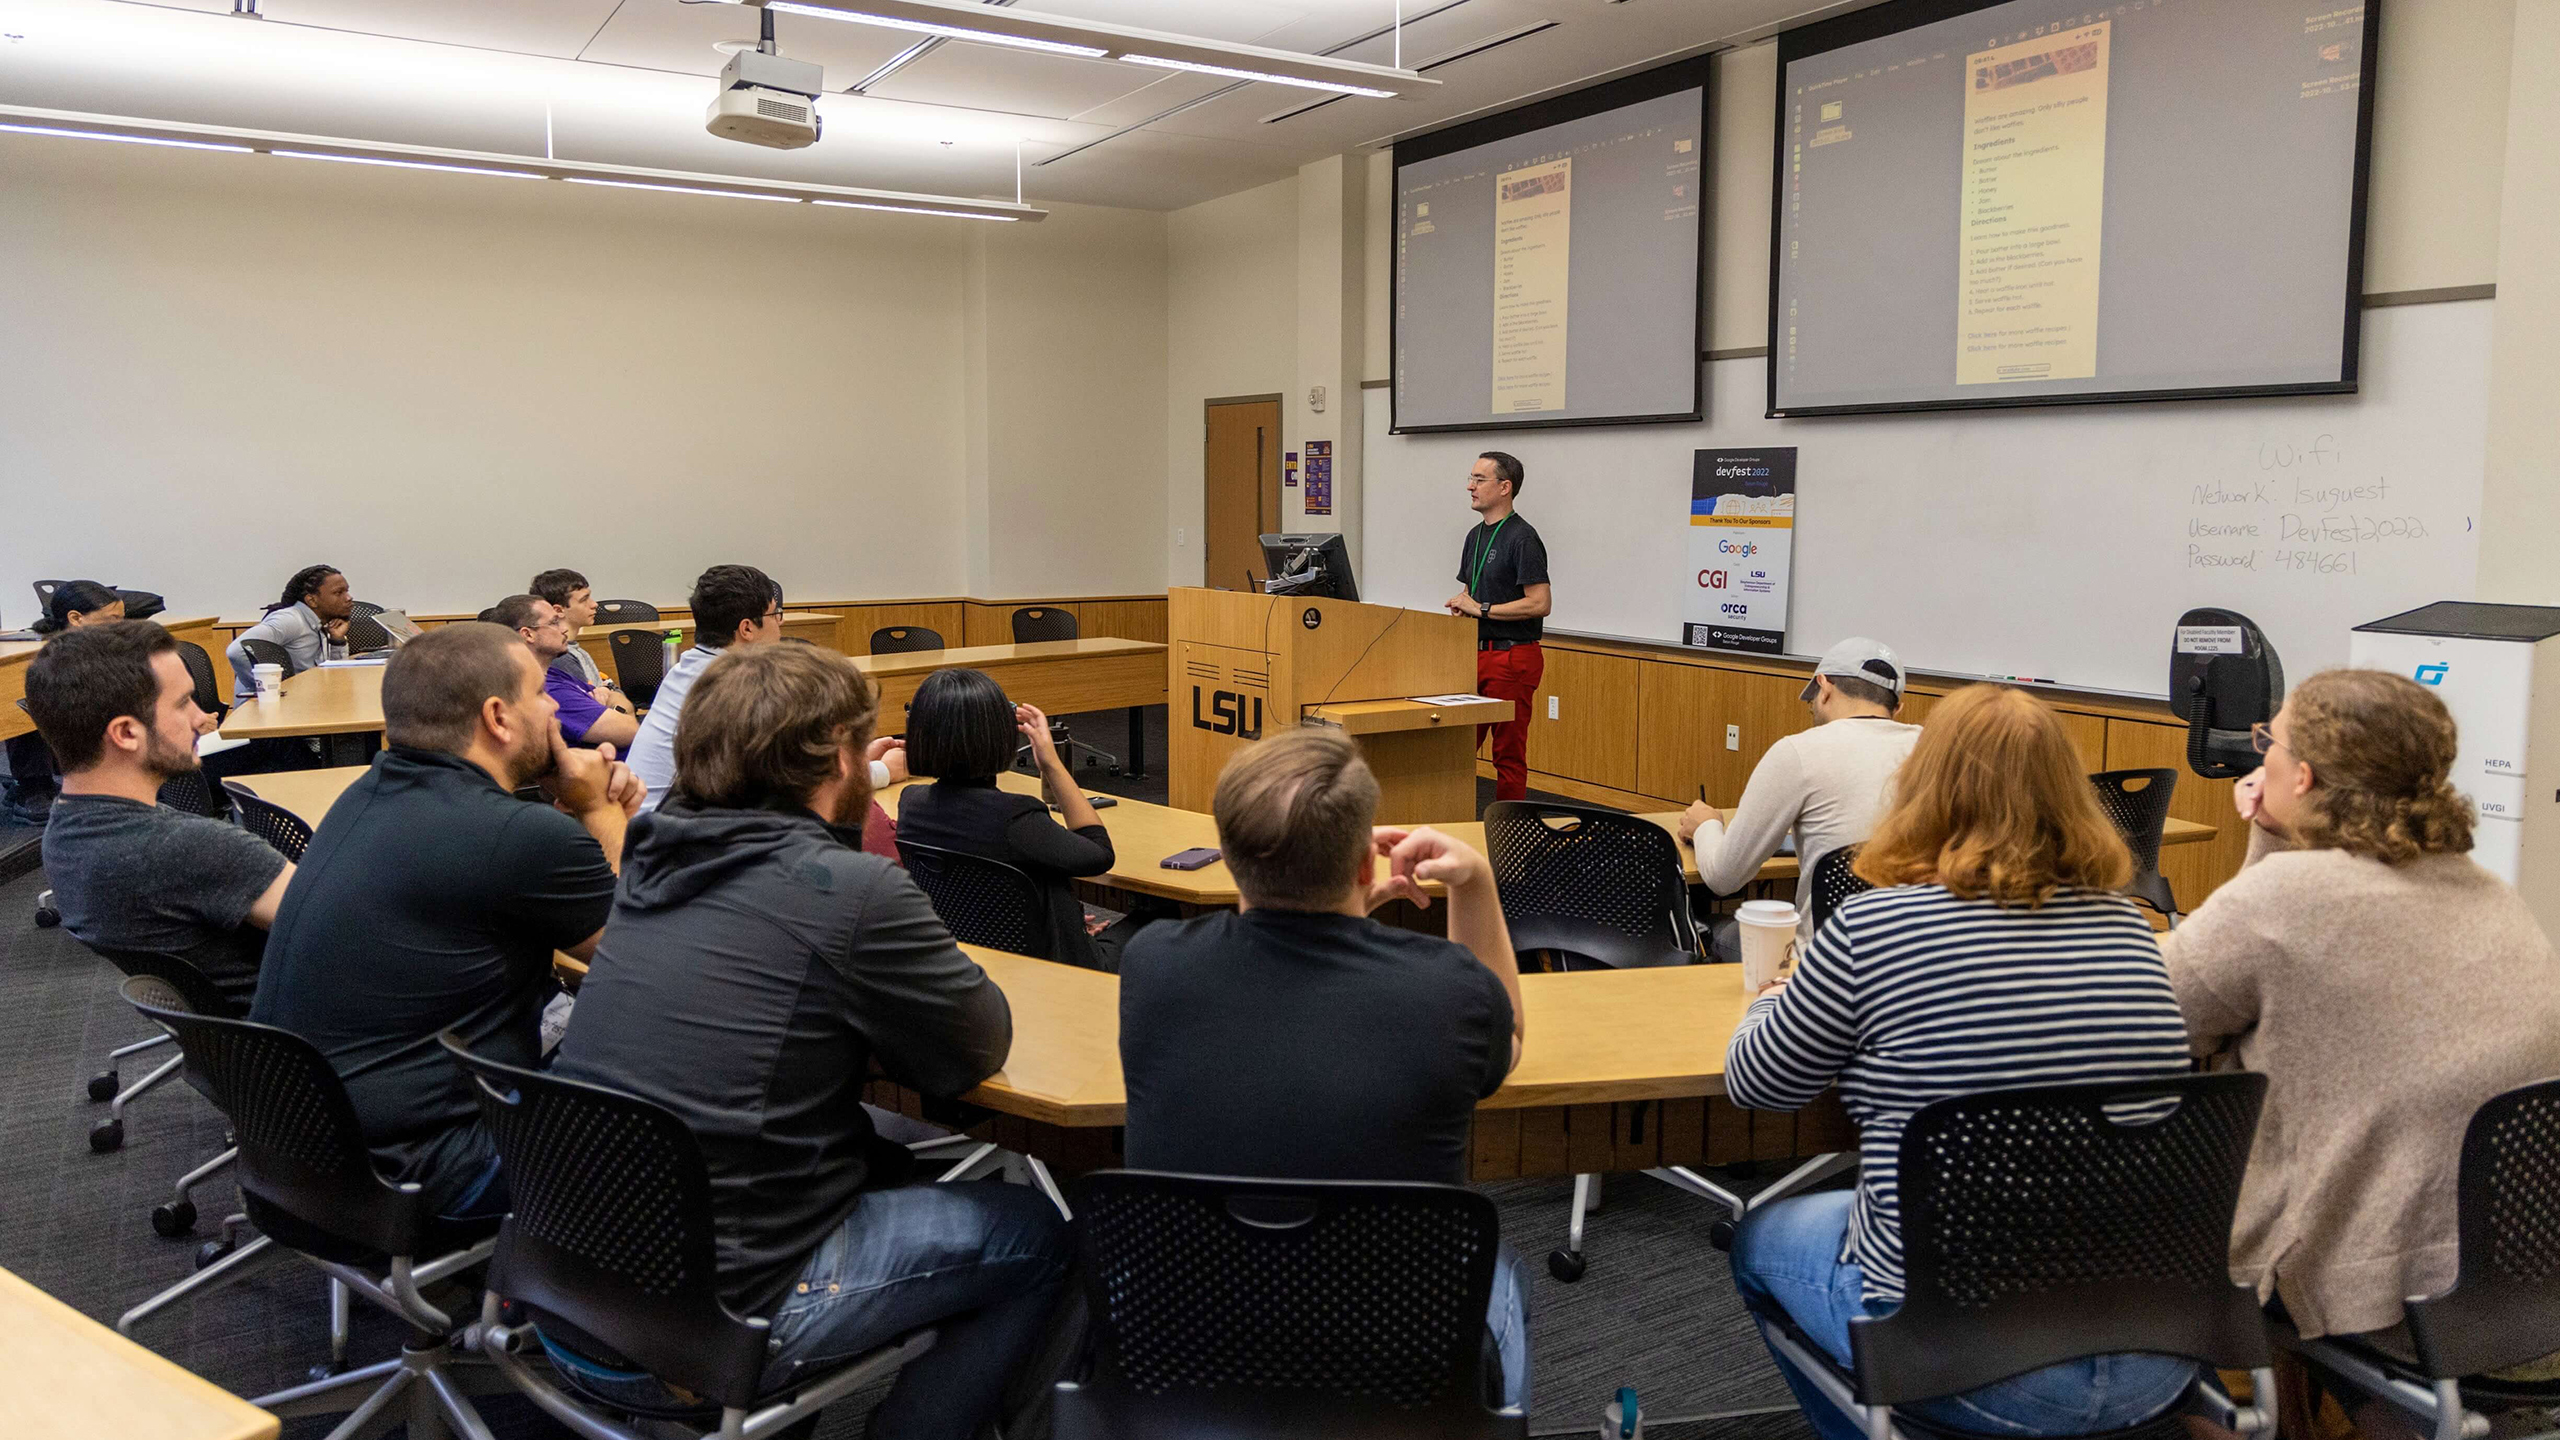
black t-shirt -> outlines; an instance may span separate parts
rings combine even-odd
[[[1457,578],[1472,597],[1489,607],[1525,598],[1527,586],[1550,583],[1547,555],[1540,535],[1525,519],[1516,513],[1491,526],[1480,524],[1466,533]],[[1479,640],[1537,641],[1543,636],[1543,619],[1479,619]]]
[[[1072,886],[1072,878],[1105,875],[1115,863],[1115,852],[1107,831],[1099,825],[1070,829],[1059,823],[1039,797],[1002,790],[992,779],[943,779],[902,790],[897,820],[899,839],[990,859],[1019,868],[1044,888],[1057,952],[1047,958],[1091,969],[1102,965],[1085,927],[1084,909]]]
[[[173,954],[192,962],[217,984],[245,1003],[254,988],[267,935],[247,921],[252,907],[286,866],[281,852],[236,825],[134,800],[102,795],[65,795],[54,802],[44,838],[43,863],[66,928],[86,945]]]
[[[1131,1168],[1274,1178],[1466,1182],[1473,1107],[1503,1082],[1511,1060],[1512,1008],[1502,983],[1466,949],[1445,940],[1338,914],[1256,910],[1150,925],[1129,941],[1121,967],[1121,1053],[1127,1093],[1126,1162]]]
[[[527,1068],[539,1062],[539,1015],[551,992],[552,954],[595,933],[610,912],[616,878],[599,845],[575,820],[547,805],[518,800],[470,760],[440,752],[393,747],[336,801],[300,862],[270,937],[251,1018],[295,1033],[318,1047],[345,1083],[367,1142],[394,1180],[424,1183],[432,1202],[450,1202],[491,1151],[463,1075],[436,1042],[445,1029],[486,1057]]]

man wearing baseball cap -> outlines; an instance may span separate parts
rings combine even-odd
[[[1817,861],[1833,848],[1863,842],[1885,811],[1891,781],[1919,738],[1919,727],[1896,722],[1907,678],[1893,649],[1871,638],[1851,637],[1826,650],[1802,693],[1815,718],[1815,728],[1777,740],[1755,767],[1729,829],[1704,801],[1691,804],[1678,827],[1681,837],[1695,846],[1701,881],[1718,895],[1741,891],[1792,830],[1801,867],[1795,905],[1808,918],[1811,880]],[[1715,935],[1719,958],[1739,959],[1730,923]]]

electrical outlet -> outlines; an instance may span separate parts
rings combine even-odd
[[[1548,696],[1547,717],[1551,721],[1560,719],[1560,697],[1555,695]]]
[[[1186,543],[1187,539],[1187,527],[1177,527],[1175,532],[1174,543],[1178,547]]]
[[[1730,751],[1739,751],[1741,740],[1739,725],[1727,725],[1725,735],[1725,748]]]

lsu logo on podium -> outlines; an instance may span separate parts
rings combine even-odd
[[[1192,724],[1198,729],[1248,740],[1259,739],[1263,731],[1263,697],[1223,689],[1209,691],[1209,712],[1204,716],[1202,707],[1203,689],[1195,684],[1191,695]]]

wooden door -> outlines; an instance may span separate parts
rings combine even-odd
[[[1209,401],[1206,406],[1204,469],[1204,585],[1229,591],[1248,588],[1248,576],[1261,577],[1264,566],[1258,536],[1281,529],[1280,480],[1280,396],[1261,396]]]

